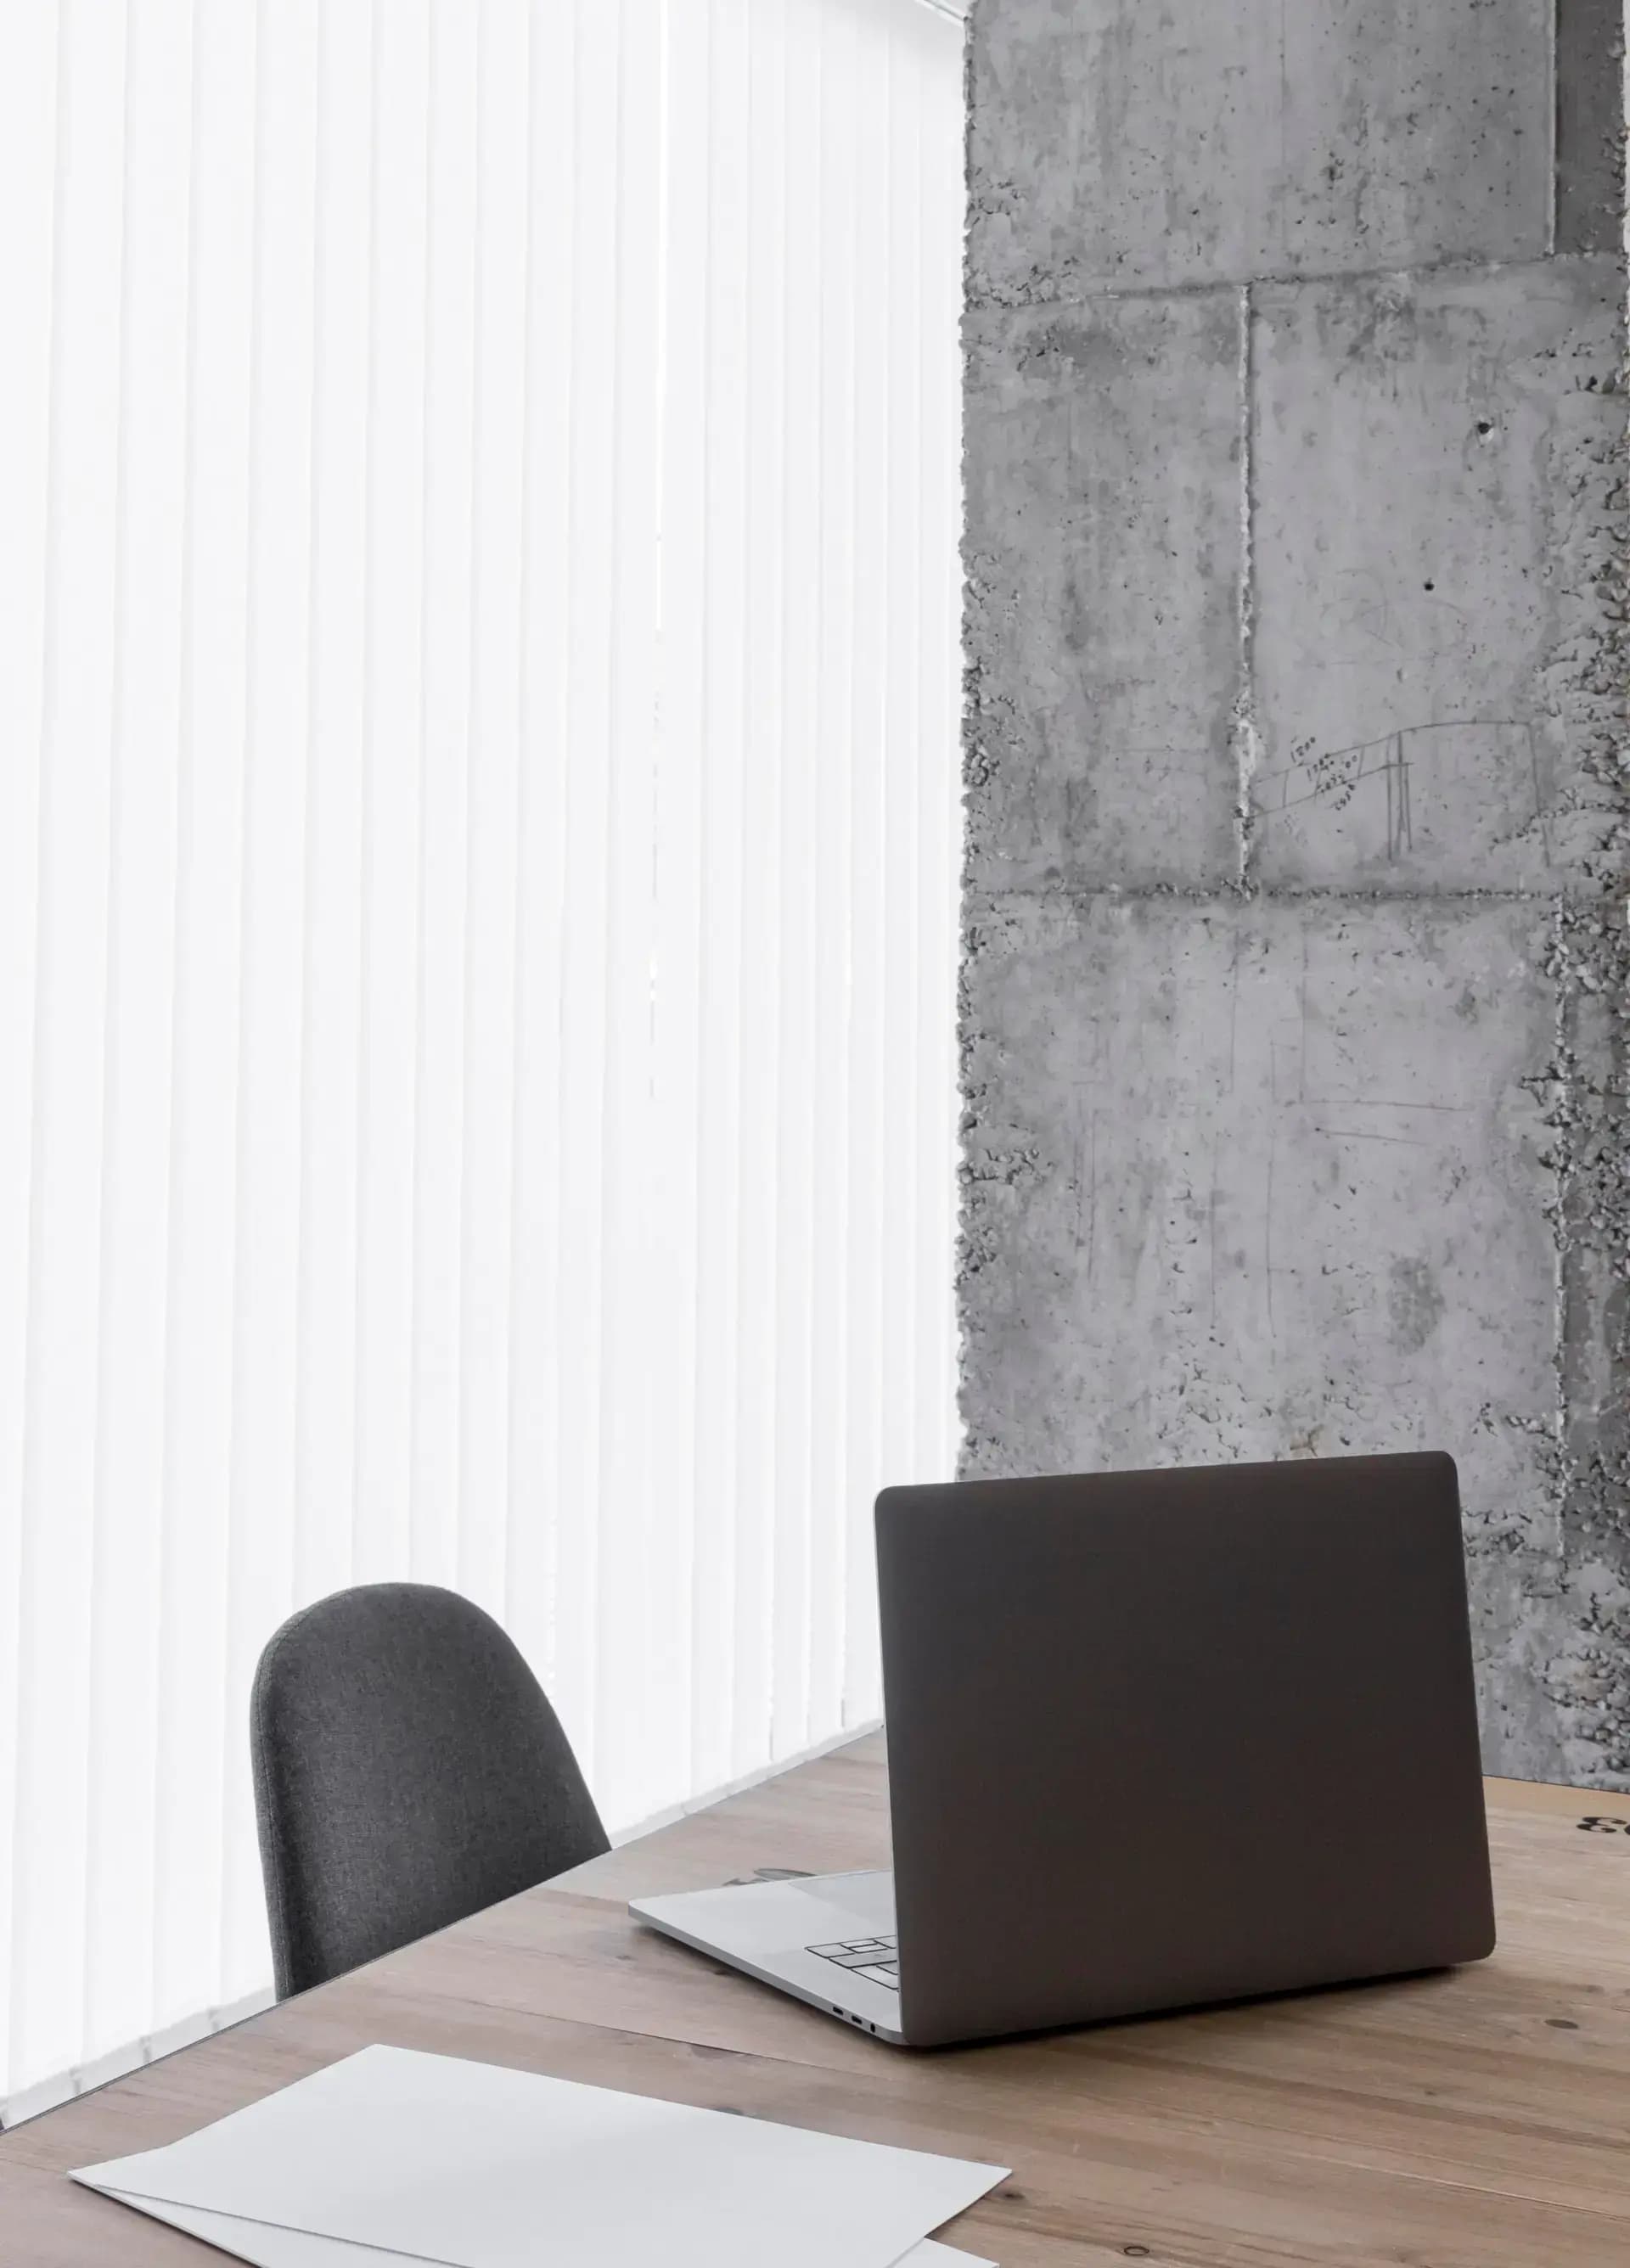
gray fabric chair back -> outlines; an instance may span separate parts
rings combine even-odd
[[[294,1615],[269,1642],[257,1669],[251,1705],[251,1749],[258,1827],[278,1994],[305,1990],[580,1863],[609,1847],[597,1812],[553,1710],[514,1644],[490,1617],[462,1596],[432,1587],[391,1582],[341,1591]]]

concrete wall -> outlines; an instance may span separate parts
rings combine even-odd
[[[968,1473],[1445,1445],[1462,1467],[1491,1768],[1630,1785],[1630,1188],[1623,1117],[1630,950],[1626,794],[1619,15],[1609,1],[1499,0],[974,0],[971,37],[966,409],[968,651],[963,1314]]]

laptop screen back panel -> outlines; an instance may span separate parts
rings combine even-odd
[[[876,1524],[904,2033],[923,2045],[1434,1967],[1482,1956],[1494,1939],[1457,1492],[1450,1459],[1424,1454],[885,1491]]]

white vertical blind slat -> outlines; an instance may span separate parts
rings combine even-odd
[[[155,2025],[168,2024],[216,2001],[224,1846],[221,1807],[228,1741],[222,1707],[225,1690],[237,1156],[237,1067],[244,786],[250,364],[249,261],[254,207],[255,22],[249,11],[195,9],[195,14],[188,300],[187,446],[180,638],[176,880],[172,973],[173,1061],[166,1312],[164,1532],[160,1584],[159,1759],[155,1784]]]
[[[744,357],[742,670],[742,770],[737,827],[741,874],[741,1039],[739,1050],[740,1167],[738,1176],[740,1381],[736,1425],[738,1506],[743,1532],[768,1532],[772,1513],[778,1534],[808,1534],[808,1440],[789,1443],[784,1474],[778,1455],[779,1395],[783,1367],[790,1361],[807,1380],[807,1364],[781,1343],[777,1294],[785,1270],[798,1299],[795,1254],[808,1252],[808,1195],[782,1184],[779,1095],[782,994],[790,967],[783,954],[782,905],[791,880],[783,840],[787,764],[785,629],[790,569],[785,535],[786,308],[795,284],[785,253],[794,157],[785,145],[789,48],[785,9],[746,9],[744,156],[748,189],[741,296],[749,314]],[[785,1627],[800,1594],[777,1580],[773,1639],[778,1664],[785,1657]],[[773,1738],[785,1737],[786,1697],[778,1674]],[[712,1579],[698,1562],[699,1590],[711,1591]],[[808,1331],[807,1298],[793,1328]],[[801,1634],[797,1632],[793,1658],[801,1660]]]
[[[245,595],[245,783],[242,828],[242,935],[237,1074],[237,1185],[226,1682],[221,1706],[229,1733],[223,1758],[225,1854],[219,1998],[232,2000],[257,1982],[264,1940],[254,1903],[259,1873],[251,1798],[240,1759],[250,1682],[267,1626],[293,1608],[299,1221],[303,1172],[299,1101],[303,1047],[306,812],[303,750],[308,709],[312,397],[317,39],[316,0],[261,0],[257,30],[249,414],[249,543]]]
[[[0,14],[0,2099],[240,2001],[268,1970],[244,1724],[259,1649],[290,1609],[353,1580],[450,1582],[502,1616],[546,1683],[614,1828],[693,1798],[875,1713],[870,1500],[881,1483],[951,1469],[955,793],[955,398],[960,39],[915,0],[50,0]]]
[[[662,438],[658,537],[657,803],[653,852],[655,1152],[652,1191],[654,1280],[667,1322],[671,1356],[653,1378],[653,1510],[688,1553],[679,1602],[687,1602],[685,1641],[696,1661],[716,1665],[690,1695],[688,1776],[698,1786],[719,1785],[732,1777],[734,1752],[735,1585],[734,1538],[726,1502],[697,1484],[705,1446],[698,1399],[705,1355],[697,1327],[703,1277],[702,972],[706,901],[704,872],[706,413],[712,15],[668,6],[662,11],[664,206],[663,210],[658,422]]]
[[[467,759],[470,783],[464,1033],[465,1129],[461,1209],[461,1393],[457,1582],[489,1610],[502,1616],[506,1593],[513,1101],[516,878],[514,854],[520,765],[519,692],[521,619],[521,492],[515,471],[521,460],[525,373],[526,208],[515,188],[525,180],[528,27],[525,0],[492,0],[480,17],[475,423],[471,474],[474,555]]]
[[[748,227],[746,40],[749,0],[708,0],[706,129],[699,157],[705,170],[706,226],[703,275],[700,711],[702,924],[698,1026],[698,1189],[697,1342],[697,1496],[727,1532],[734,1574],[731,1643],[736,1667],[731,1723],[732,1774],[742,1771],[744,1749],[759,1742],[772,1707],[771,1537],[778,1512],[741,1500],[736,1449],[740,1410],[740,1111],[742,1004],[741,874],[739,828],[742,777],[742,613],[746,583],[743,532],[746,405],[744,256]],[[697,1549],[693,1590],[704,1597],[712,1580],[710,1554]]]
[[[778,546],[781,576],[779,703],[779,968],[776,1071],[775,1441],[773,1501],[783,1565],[795,1540],[803,1589],[803,1541],[840,1501],[845,1413],[843,1351],[831,1312],[816,1309],[817,1269],[843,1226],[830,1208],[844,1175],[842,1152],[818,1149],[816,1119],[818,987],[823,915],[836,930],[844,913],[821,898],[817,852],[821,817],[842,805],[843,741],[827,734],[823,701],[822,409],[826,376],[821,355],[829,224],[822,166],[826,107],[843,93],[829,89],[823,54],[826,11],[819,0],[788,0],[783,10],[785,64],[779,122],[786,154],[778,261],[784,280],[780,308],[767,303],[768,321],[781,314],[783,440],[778,493],[768,492],[764,536]],[[798,1658],[785,1683],[807,1706],[808,1633],[793,1630]],[[789,1579],[783,1587],[784,1615],[800,1594]],[[795,1738],[783,1708],[780,1751]]]
[[[10,445],[0,452],[0,1838],[14,1838],[19,1827],[20,1603],[30,1305],[42,740],[47,603],[44,573],[51,514],[51,460],[60,24],[47,9],[22,11],[0,77],[0,208],[12,221],[0,234],[0,302],[11,312],[8,351],[0,357],[0,425]],[[16,1864],[0,1863],[0,2055],[12,2035]]]
[[[619,0],[616,31],[615,266],[608,328],[610,477],[599,507],[608,518],[611,615],[607,667],[603,930],[584,940],[600,956],[605,1006],[601,1253],[603,1287],[598,1412],[601,1491],[597,1528],[601,1572],[596,1600],[596,1760],[607,1782],[624,1787],[643,1813],[660,1806],[666,1788],[682,1784],[687,1729],[684,1687],[657,1693],[653,1646],[658,1602],[652,1518],[651,1381],[666,1339],[645,1270],[653,1110],[651,1055],[657,563],[651,541],[659,484],[653,379],[658,335],[658,246],[661,0]]]
[[[812,1520],[819,1522],[823,1548],[809,1556],[810,1609],[806,1639],[811,1704],[824,1717],[841,1706],[841,1618],[849,1538],[845,1508],[867,1490],[874,1468],[866,1449],[875,1419],[879,1348],[874,1316],[877,1223],[867,1210],[868,1157],[881,1132],[868,1115],[867,1057],[859,1035],[870,1026],[876,973],[865,936],[878,842],[864,827],[857,842],[857,806],[865,814],[875,739],[860,740],[856,676],[859,590],[873,563],[859,555],[859,364],[863,247],[878,245],[858,184],[863,83],[881,68],[880,45],[862,35],[886,31],[888,19],[874,7],[820,7],[821,105],[818,184],[822,224],[818,310],[816,416],[820,479],[813,805],[815,1025],[809,1099],[814,1246],[811,1329]],[[867,351],[881,362],[881,341],[869,333]]]
[[[295,1509],[295,1589],[302,1599],[318,1596],[350,1580],[356,1440],[359,1033],[361,1006],[363,798],[366,703],[371,222],[374,116],[371,0],[321,0],[313,232],[313,350],[312,371],[308,703],[305,731],[305,891]]]
[[[608,853],[612,747],[611,679],[615,647],[616,316],[622,0],[576,14],[572,98],[578,123],[572,206],[571,298],[561,351],[571,360],[570,397],[564,438],[566,541],[561,600],[566,619],[559,911],[560,966],[558,1086],[551,1104],[560,1116],[560,1234],[556,1292],[561,1428],[554,1668],[562,1716],[591,1775],[598,1774],[598,1590],[601,1565],[598,1525],[587,1509],[601,1501],[600,1420],[605,1284]]]
[[[522,194],[527,229],[523,418],[518,472],[522,517],[519,729],[522,745],[516,827],[516,944],[513,1176],[506,1607],[508,1624],[575,1732],[577,1724],[558,1674],[563,1528],[575,1517],[564,1492],[562,1349],[564,907],[568,851],[563,823],[569,716],[572,358],[558,347],[559,311],[574,301],[576,104],[553,102],[553,90],[577,86],[576,13],[530,0],[527,77],[527,146]]]
[[[100,1233],[113,678],[116,637],[120,337],[123,261],[124,14],[75,9],[62,17],[58,91],[42,700],[40,732],[38,989],[53,1012],[35,1017],[32,1068],[33,1110],[20,1535],[17,1813],[19,1828],[48,1805],[59,1816],[63,1846],[53,1852],[19,1832],[15,1847],[11,2052],[24,2060],[64,2057],[83,2027],[94,1476],[101,1295]]]
[[[962,210],[963,169],[963,106],[947,99],[945,42],[935,26],[911,21],[925,169],[919,220],[923,298],[917,355],[920,392],[921,504],[918,518],[918,602],[921,616],[921,707],[917,762],[919,789],[917,962],[920,1075],[914,1099],[918,1113],[920,1174],[926,1207],[915,1262],[919,1287],[918,1469],[954,1469],[958,1436],[956,1316],[938,1256],[955,1245],[958,1188],[957,1122],[947,1102],[958,1090],[957,1031],[944,990],[957,967],[962,831],[961,768],[939,761],[939,752],[959,743],[961,714],[961,363],[957,328],[944,313],[960,305],[963,231],[945,222]]]
[[[134,2037],[148,2017],[152,1993],[153,1815],[158,1698],[167,1212],[179,696],[177,628],[181,596],[191,18],[188,0],[135,0],[129,20],[123,186],[124,230],[116,626],[108,909],[100,1328],[92,1614],[86,1940],[86,2030],[106,2038]]]
[[[895,1098],[899,1055],[908,1042],[891,1008],[902,972],[891,932],[905,908],[908,865],[896,826],[893,779],[912,753],[904,737],[897,755],[891,734],[915,659],[909,623],[899,622],[896,601],[897,364],[898,218],[891,199],[893,150],[903,124],[896,107],[893,12],[877,20],[875,50],[858,63],[852,105],[853,201],[845,217],[852,232],[853,563],[851,748],[849,977],[846,1024],[851,1094],[845,1130],[850,1154],[850,1374],[868,1383],[852,1413],[848,1484],[844,1491],[844,1589],[832,1612],[816,1624],[833,1632],[827,1673],[838,1688],[856,1683],[857,1715],[875,1711],[864,1669],[874,1649],[869,1628],[874,1583],[868,1479],[874,1473],[908,1469],[894,1453],[911,1287],[910,1272],[898,1270],[898,1226],[913,1202],[906,1185],[889,1202],[889,1159],[902,1155]],[[896,938],[909,957],[912,939],[900,928]]]
[[[369,501],[367,673],[361,893],[364,914],[358,1163],[358,1258],[354,1577],[364,1581],[407,1572],[412,1557],[412,1442],[417,1116],[419,780],[414,755],[421,744],[427,661],[423,641],[428,383],[430,173],[429,0],[375,0],[372,31],[375,55]]]
[[[409,1560],[416,1579],[448,1584],[458,1580],[462,1322],[467,968],[469,899],[473,656],[477,578],[474,535],[476,402],[481,13],[456,0],[431,0],[424,268],[424,569],[419,592],[423,695],[417,745],[401,757],[417,765],[421,804],[414,968],[417,998],[413,1174],[414,1215]]]

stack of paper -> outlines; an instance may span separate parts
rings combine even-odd
[[[402,2268],[403,2259],[458,2268],[979,2268],[964,2256],[922,2240],[988,2191],[1008,2169],[838,2138],[527,2073],[374,2045],[169,2146],[78,2170],[76,2179],[264,2268]]]

